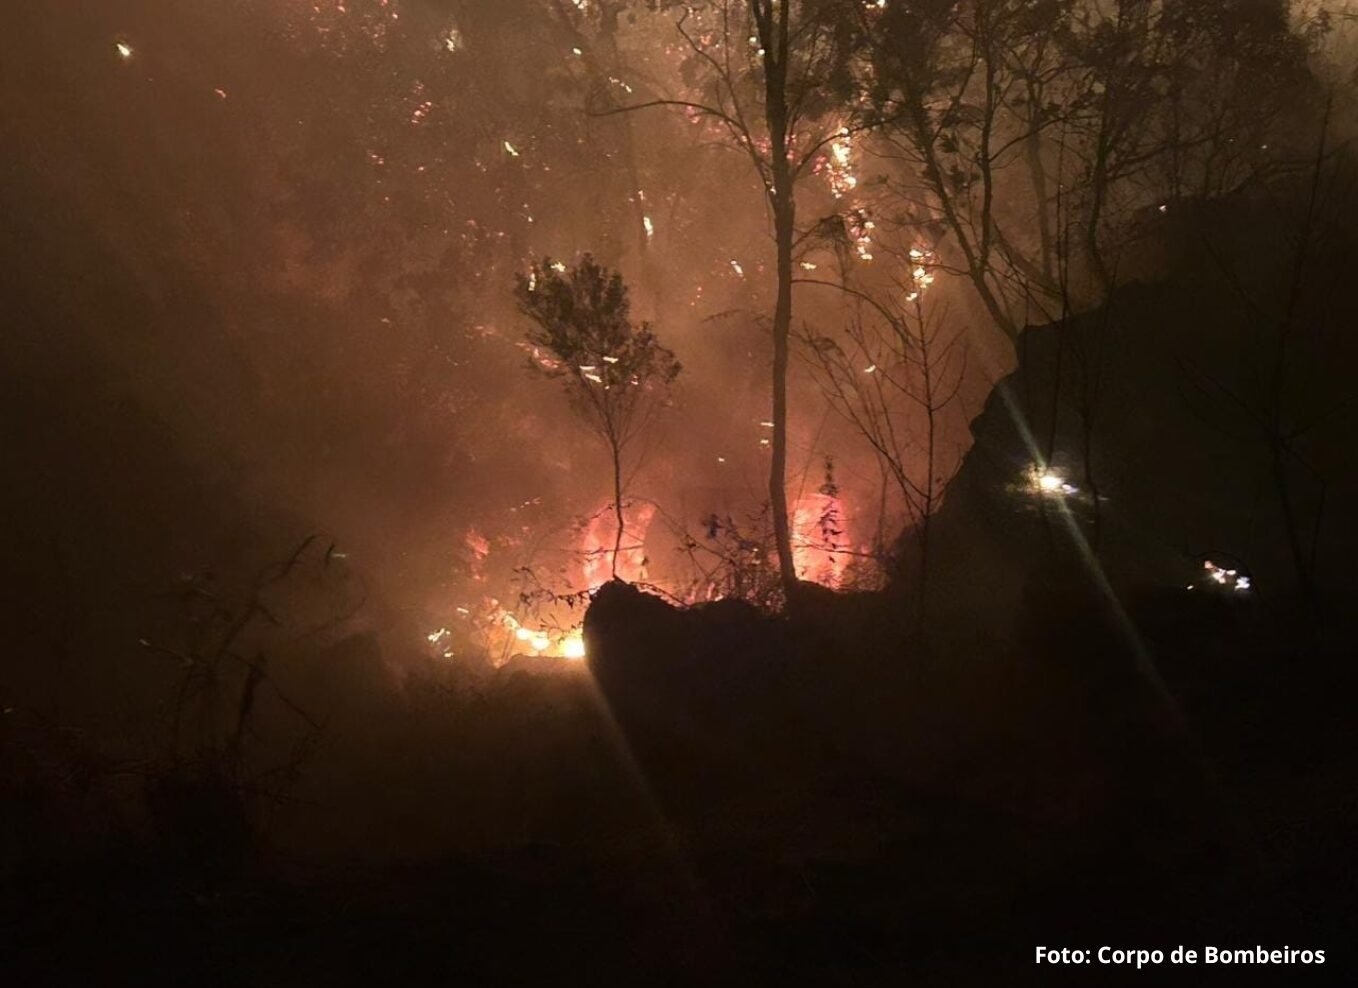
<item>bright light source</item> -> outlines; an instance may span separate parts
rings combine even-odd
[[[562,654],[566,659],[577,660],[582,659],[586,657],[586,647],[583,638],[579,637],[570,637],[565,640],[563,644]]]
[[[534,637],[533,633],[529,629],[521,627],[515,628],[515,638],[520,641],[528,641]]]
[[[551,640],[545,635],[541,634],[533,635],[530,644],[533,649],[540,652],[545,651],[551,646]]]
[[[120,41],[115,44],[115,49],[120,58],[124,60],[128,60],[134,55],[134,50],[130,44],[124,41]]]
[[[1209,560],[1204,562],[1203,567],[1208,577],[1215,583],[1223,588],[1243,593],[1252,590],[1252,579],[1238,570],[1221,567]]]
[[[1054,471],[1035,465],[1028,471],[1028,479],[1029,489],[1034,493],[1042,495],[1070,496],[1078,493],[1078,488],[1066,481],[1064,477]]]

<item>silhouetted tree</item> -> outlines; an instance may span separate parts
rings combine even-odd
[[[932,282],[933,254],[917,247],[898,252],[883,248],[905,274],[894,279],[886,292],[873,293],[850,285],[809,278],[797,279],[798,283],[836,288],[856,303],[848,324],[834,336],[804,332],[804,353],[831,408],[855,428],[872,448],[886,481],[893,483],[913,527],[918,551],[918,599],[922,616],[927,603],[931,522],[951,475],[945,470],[940,445],[945,417],[953,406],[966,375],[966,354],[959,331],[948,326],[944,314],[926,306],[924,298]]]
[[[607,446],[612,459],[614,502],[617,529],[611,571],[615,579],[624,531],[622,463],[625,451],[662,403],[681,368],[673,353],[661,345],[647,322],[632,323],[628,291],[621,275],[602,266],[586,253],[573,268],[545,259],[517,278],[515,294],[522,312],[535,323],[526,338],[536,348],[531,366],[537,372],[562,380],[572,407]]]
[[[889,166],[879,194],[879,212],[899,224],[928,230],[947,268],[967,279],[997,328],[1012,341],[1035,313],[1050,320],[1075,297],[1079,310],[1100,303],[1111,292],[1119,255],[1146,210],[1184,196],[1223,196],[1288,165],[1302,153],[1291,118],[1308,94],[1305,55],[1323,33],[1323,22],[1311,20],[1290,31],[1284,3],[1122,0],[1105,5],[1059,0],[1036,4],[1020,0],[925,0],[908,4],[850,4],[873,80],[866,93],[880,120],[875,146]],[[1073,232],[1075,270],[1059,272],[1060,238]]]

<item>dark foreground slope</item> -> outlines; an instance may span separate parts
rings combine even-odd
[[[588,613],[589,667],[551,672],[511,666],[467,696],[433,682],[384,695],[375,651],[360,638],[334,647],[322,663],[343,702],[330,707],[332,727],[285,806],[221,787],[198,765],[146,779],[146,814],[98,816],[100,781],[52,785],[33,758],[64,764],[31,732],[7,749],[7,874],[1,947],[24,983],[293,984],[988,984],[1050,983],[1031,963],[1036,946],[1298,946],[1327,949],[1329,968],[1230,976],[1229,983],[1336,983],[1327,976],[1352,967],[1344,936],[1353,919],[1353,747],[1347,740],[1353,673],[1317,650],[1300,666],[1267,620],[1211,607],[1146,630],[1141,642],[1167,672],[1165,693],[1148,683],[1122,632],[1089,597],[1030,595],[1011,639],[962,647],[917,633],[892,597],[814,596],[790,619],[771,619],[735,603],[682,611],[621,583],[604,586]],[[1216,980],[1157,972],[1154,984]]]

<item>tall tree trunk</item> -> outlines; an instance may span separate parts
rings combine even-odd
[[[788,429],[787,390],[792,314],[793,244],[795,233],[795,207],[789,153],[787,77],[789,3],[767,4],[757,2],[753,4],[764,50],[766,118],[771,140],[770,176],[772,188],[768,190],[775,224],[777,293],[773,322],[772,445],[769,491],[780,577],[785,593],[791,594],[797,582],[790,535],[786,486]]]
[[[616,529],[614,550],[612,556],[611,577],[616,580],[618,576],[618,564],[625,528],[622,495],[621,450],[617,442],[611,442],[613,465],[614,497],[614,507],[616,522]]]
[[[930,537],[936,485],[935,471],[938,430],[937,415],[940,406],[936,405],[933,361],[934,357],[931,353],[931,342],[927,335],[922,305],[916,300],[916,315],[920,331],[920,351],[927,433],[926,452],[927,456],[920,537],[919,619],[921,628],[925,628],[928,618],[930,561]]]
[[[1028,86],[1028,101],[1032,108],[1029,123],[1029,131],[1024,140],[1025,156],[1037,212],[1041,271],[1049,284],[1056,281],[1053,263],[1053,240],[1048,205],[1049,197],[1045,164],[1043,158],[1043,140],[1041,131],[1045,113],[1040,102],[1045,97],[1031,81]]]
[[[772,392],[772,420],[774,424],[769,487],[781,579],[786,590],[797,580],[791,546],[786,485],[788,433],[787,391],[792,313],[792,248],[794,215],[790,191],[782,192],[788,179],[785,158],[782,177],[774,179],[779,184],[774,196],[776,203],[777,274],[778,286],[773,325],[774,346]],[[775,167],[775,176],[781,170]]]

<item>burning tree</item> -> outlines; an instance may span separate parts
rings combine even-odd
[[[655,107],[680,108],[689,118],[713,125],[712,134],[748,158],[759,179],[771,221],[775,249],[776,299],[771,321],[772,340],[770,504],[781,579],[787,592],[796,585],[786,486],[788,434],[787,383],[791,351],[794,261],[803,238],[797,227],[796,186],[814,170],[833,143],[870,126],[853,111],[859,94],[853,73],[852,48],[834,0],[713,0],[709,3],[683,4],[662,0],[661,9],[682,9],[674,24],[687,57],[684,74],[691,82],[692,94],[681,98],[662,97],[601,109],[606,115]]]
[[[620,274],[601,265],[586,253],[573,268],[547,258],[517,278],[515,294],[521,311],[536,324],[526,335],[534,350],[533,371],[562,380],[572,407],[607,446],[612,459],[614,507],[617,528],[612,558],[612,575],[615,579],[625,528],[623,509],[623,454],[663,404],[681,368],[673,353],[661,345],[648,323],[631,322],[629,292]]]

